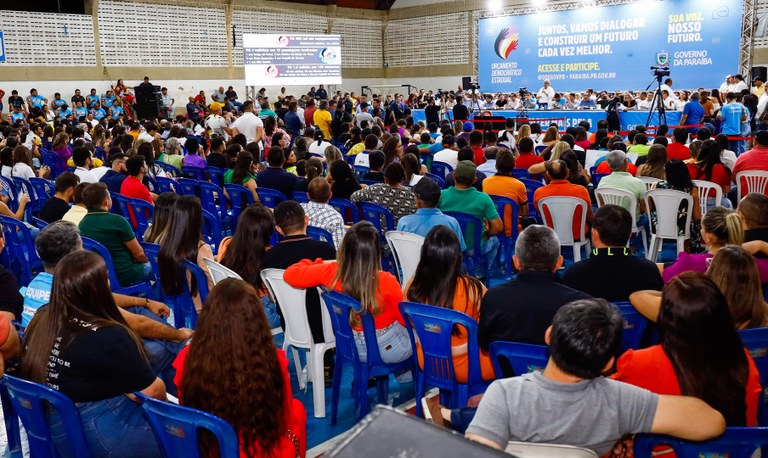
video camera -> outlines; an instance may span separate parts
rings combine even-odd
[[[670,75],[670,71],[669,67],[663,66],[651,66],[650,69],[652,70],[652,74],[657,78],[661,78]]]
[[[526,94],[527,95],[531,93],[527,90],[527,87],[520,87],[518,92],[521,98],[524,98]]]

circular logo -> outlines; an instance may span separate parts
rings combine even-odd
[[[289,45],[291,40],[290,40],[288,36],[279,36],[277,42],[278,40],[278,46],[283,47],[285,47]]]
[[[337,54],[334,48],[322,48],[319,52],[318,57],[321,62],[327,64],[335,63],[337,59]]]
[[[266,68],[265,73],[266,76],[271,78],[275,78],[279,76],[280,72],[278,67],[279,66],[271,65]]]

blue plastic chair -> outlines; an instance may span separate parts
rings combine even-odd
[[[515,376],[523,375],[530,372],[539,371],[543,371],[548,362],[549,356],[549,348],[545,345],[538,345],[515,342],[501,341],[495,341],[490,344],[489,351],[491,359],[497,378],[505,378]],[[502,361],[512,368],[513,373],[509,373]]]
[[[126,295],[147,294],[151,291],[151,287],[148,281],[143,282],[133,285],[122,286],[117,277],[111,255],[107,248],[100,243],[92,239],[85,237],[81,237],[84,249],[95,252],[102,256],[107,266],[109,274],[110,286],[113,292]]]
[[[172,457],[200,457],[198,430],[203,429],[211,433],[217,439],[219,450],[218,456],[224,458],[239,458],[239,443],[237,433],[231,425],[222,419],[206,412],[150,398],[138,392],[133,394],[140,400],[144,412],[152,428],[158,443],[165,456]]]
[[[362,214],[363,220],[371,222],[379,232],[382,239],[382,243],[386,243],[384,236],[385,231],[395,230],[394,217],[391,211],[385,207],[371,202],[359,202],[358,205]]]
[[[616,302],[614,304],[619,310],[625,321],[622,343],[622,353],[629,349],[637,349],[641,348],[642,339],[648,324],[648,320],[642,315],[628,302]]]
[[[221,168],[209,166],[207,169],[211,182],[216,185],[222,188],[224,184],[224,175],[225,171]]]
[[[354,369],[354,387],[355,399],[359,404],[359,408],[356,418],[356,422],[363,418],[370,410],[368,399],[368,380],[372,377],[376,379],[378,398],[379,403],[386,404],[388,395],[388,380],[391,373],[409,370],[416,376],[412,358],[408,358],[402,362],[390,364],[382,363],[376,337],[373,316],[369,313],[360,314],[366,344],[367,356],[366,363],[360,360],[349,320],[351,313],[362,310],[359,301],[343,293],[335,291],[328,291],[321,294],[328,309],[336,341],[336,356],[332,390],[331,424],[336,424],[338,407],[339,393],[342,381],[343,366],[350,363]]]
[[[358,165],[353,165],[355,173],[357,174],[358,178],[362,179],[363,175],[364,175],[370,171],[370,168],[366,166]]]
[[[48,223],[36,217],[32,217],[30,223],[34,225],[37,228],[41,230],[47,227]]]
[[[528,173],[527,169],[521,168],[516,168],[511,172],[515,178],[521,179],[525,179],[537,182],[541,182],[541,176],[535,175]]]
[[[246,207],[255,203],[253,195],[249,189],[242,185],[234,184],[225,184],[224,187],[229,199],[231,207],[230,227],[233,234],[236,229],[237,222],[241,213]]]
[[[178,195],[192,195],[197,196],[199,193],[199,188],[198,183],[199,183],[196,179],[184,178],[177,178],[177,187],[176,187]]]
[[[482,266],[484,274],[484,282],[490,282],[490,260],[482,252],[483,231],[484,223],[480,219],[468,214],[459,212],[450,212],[446,211],[444,214],[454,217],[458,222],[461,228],[467,246],[467,250],[464,257],[466,262],[467,272],[471,275],[475,274],[475,266]]]
[[[547,147],[547,145],[537,145],[539,146],[535,146],[535,154],[540,156],[546,149]]]
[[[258,187],[256,191],[262,204],[269,208],[274,209],[279,203],[284,201],[288,198],[281,192],[277,190],[262,187]]]
[[[31,177],[29,181],[33,188],[38,198],[46,200],[51,197],[55,194],[55,185],[54,181],[49,180],[42,178]]]
[[[66,170],[62,170],[59,168],[58,157],[56,154],[51,151],[45,150],[40,150],[42,162],[49,167],[51,171],[49,176],[54,179]]]
[[[72,456],[87,457],[91,456],[79,412],[73,401],[63,394],[40,384],[28,381],[6,374],[0,381],[7,390],[12,404],[22,422],[27,433],[30,455],[34,457],[56,457],[61,456],[54,445],[48,421],[50,409],[55,410],[61,420],[67,443]]]
[[[399,307],[407,326],[414,355],[413,359],[418,371],[416,400],[424,398],[428,385],[440,388],[442,395],[444,390],[451,393],[447,407],[456,408],[466,407],[469,397],[484,392],[491,381],[483,381],[480,365],[479,346],[477,342],[478,324],[474,319],[463,313],[450,309],[412,302],[401,302]],[[452,332],[455,326],[462,326],[468,334],[467,352],[468,356],[468,366],[467,383],[457,383],[453,363],[451,342]],[[423,368],[418,370],[417,348],[416,343],[418,338],[423,356]],[[421,401],[416,404],[416,416],[420,417],[422,413]]]
[[[207,210],[203,209],[202,211],[203,221],[203,238],[211,247],[214,255],[218,253],[218,248],[223,238],[223,234],[219,217],[215,214]]]
[[[755,328],[753,329],[747,329],[739,331],[739,335],[744,345],[748,350],[754,361],[760,376],[760,382],[763,389],[758,407],[758,423],[762,426],[768,426],[768,399],[766,399],[765,387],[768,383],[768,328]]]
[[[438,175],[431,173],[428,172],[424,174],[426,175],[424,176],[428,177],[434,181],[439,185],[441,189],[446,187],[445,186],[445,180],[441,177]]]
[[[589,171],[590,172],[591,182],[592,183],[594,188],[597,188],[599,183],[604,177],[610,175],[608,174],[597,173],[596,171],[597,167],[591,167]]]
[[[18,194],[24,193],[29,196],[30,200],[25,209],[25,213],[27,218],[38,214],[44,203],[47,199],[47,193],[39,197],[34,188],[29,181],[18,177],[13,177],[13,182]]]
[[[516,241],[519,235],[519,228],[518,224],[519,218],[519,206],[515,201],[507,197],[495,195],[490,196],[504,224],[506,224],[506,213],[508,209],[511,213],[511,236],[506,236],[506,225],[501,233],[497,235],[500,245],[503,249],[505,270],[506,274],[510,277],[513,273],[513,268],[512,257]],[[501,254],[502,250],[498,252]]]
[[[208,177],[206,173],[206,169],[198,167],[190,166],[182,166],[182,176],[186,178],[203,181],[207,181]]]
[[[292,196],[293,200],[299,203],[308,203],[309,199],[306,192],[297,191],[293,191]]]
[[[453,167],[449,164],[439,161],[433,161],[431,165],[431,173],[435,175],[440,176],[444,181],[446,177],[453,172]]]
[[[94,156],[106,163],[107,161],[108,163],[108,156],[106,152],[103,148],[96,146],[95,149]]]
[[[354,203],[347,199],[337,198],[333,197],[329,200],[329,204],[341,214],[344,219],[345,224],[350,225],[360,221],[360,212],[358,207]]]
[[[154,215],[154,206],[143,200],[139,199],[124,197],[124,201],[128,211],[127,215],[127,219],[133,228],[139,241],[143,241],[143,235],[149,227]],[[136,223],[135,225],[130,215],[133,215]]]
[[[540,181],[531,180],[527,179],[519,179],[525,186],[527,192],[528,202],[528,216],[536,219],[539,224],[542,224],[542,218],[533,202],[534,202],[534,195],[536,190],[545,185]]]
[[[19,422],[19,418],[14,408],[8,391],[5,385],[0,382],[0,403],[2,407],[3,418],[6,430],[6,436],[8,439],[8,449],[12,458],[20,458],[23,456],[21,443]]]
[[[197,185],[202,208],[217,216],[220,228],[229,227],[230,214],[227,209],[226,199],[222,190],[219,186],[213,183],[198,180]]]
[[[174,177],[178,177],[181,171],[174,166],[170,164],[159,161],[154,162],[159,166],[168,174],[169,174]]]
[[[3,176],[0,176],[0,184],[4,192],[9,198],[8,207],[14,212],[18,210],[18,190],[15,184],[12,179],[7,178]]]
[[[756,450],[768,445],[768,427],[731,427],[726,429],[723,435],[711,440],[700,442],[691,442],[664,435],[640,434],[636,435],[634,441],[634,457],[650,457],[655,446],[664,444],[670,446],[678,457],[700,457],[705,456],[709,457],[750,458]]]
[[[157,176],[155,179],[157,186],[155,193],[171,192],[175,193],[178,185],[173,179],[166,177]]]
[[[0,223],[2,225],[6,241],[6,250],[9,256],[10,262],[9,268],[16,275],[17,279],[21,285],[28,285],[32,280],[35,272],[43,270],[42,263],[38,256],[30,230],[24,223],[13,218],[5,216],[0,216]]]
[[[327,243],[335,249],[335,245],[333,239],[333,237],[331,233],[325,229],[319,227],[311,226],[307,226],[307,235],[315,240],[328,242]]]

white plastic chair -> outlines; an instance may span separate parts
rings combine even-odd
[[[698,192],[700,204],[701,215],[702,217],[707,213],[708,205],[708,200],[714,191],[714,202],[715,206],[720,206],[722,201],[723,193],[721,186],[716,183],[704,180],[692,180],[692,183],[698,188]]]
[[[560,241],[561,246],[569,246],[573,247],[574,261],[577,262],[581,260],[581,247],[586,247],[587,253],[590,251],[590,242],[586,235],[586,217],[588,209],[588,204],[583,200],[579,198],[563,196],[554,196],[544,198],[539,201],[538,208],[541,215],[545,215],[546,208],[551,220],[551,226],[545,217],[546,224],[554,230]],[[573,226],[577,208],[581,208],[581,217],[579,222],[581,230],[578,241],[574,239],[573,230]]]
[[[605,187],[595,189],[595,196],[599,207],[608,204],[618,205],[628,210],[632,217],[632,234],[640,234],[645,252],[647,252],[646,232],[644,226],[638,226],[636,217],[638,204],[636,195],[628,191],[615,188]]]
[[[506,453],[522,458],[598,458],[598,456],[594,451],[584,448],[567,445],[545,444],[518,442],[510,441],[505,450]]]
[[[210,258],[203,258],[205,263],[211,276],[212,281],[214,285],[227,278],[233,278],[237,279],[242,280],[241,276],[235,272]]]
[[[654,185],[662,180],[654,177],[644,176],[637,176],[637,178],[641,180],[645,184],[646,188],[646,192],[652,189]]]
[[[654,208],[657,216],[655,228],[652,222],[650,226],[651,234],[651,239],[649,250],[645,253],[648,260],[656,261],[664,239],[676,240],[678,253],[684,251],[684,242],[690,238],[690,228],[693,212],[694,201],[692,195],[680,191],[664,189],[655,189],[645,193],[646,207],[650,213]],[[682,202],[688,202],[683,235],[678,235],[678,216],[680,207]]]
[[[738,173],[735,178],[737,186],[738,200],[750,193],[755,193],[766,194],[768,186],[768,171],[763,171],[751,170]],[[742,186],[742,179],[744,182],[744,186]]]
[[[387,242],[391,249],[394,255],[395,265],[400,277],[400,282],[404,290],[408,280],[414,275],[421,256],[421,248],[424,242],[424,238],[416,234],[400,231],[388,231],[385,235]]]
[[[315,418],[322,418],[326,417],[325,394],[324,357],[327,350],[335,348],[335,337],[327,309],[320,298],[322,318],[323,332],[326,343],[315,343],[311,332],[306,311],[306,290],[293,288],[283,280],[284,269],[263,269],[261,273],[261,277],[268,290],[282,312],[285,323],[285,335],[283,350],[291,349],[298,379],[300,388],[304,389],[308,380],[313,384],[313,391],[314,414]],[[305,349],[309,351],[307,355],[307,381],[303,375],[303,370],[297,349]]]

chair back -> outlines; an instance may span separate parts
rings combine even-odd
[[[223,238],[223,234],[220,219],[218,214],[215,214],[205,209],[202,210],[203,222],[203,237],[206,243],[210,245],[214,254],[218,254],[218,249]]]
[[[7,204],[11,210],[15,212],[18,208],[18,190],[13,180],[8,178],[4,176],[0,176],[0,184],[3,190],[10,200]]]
[[[260,275],[275,302],[282,312],[285,323],[285,337],[288,344],[298,348],[310,348],[315,343],[311,332],[305,305],[306,301],[306,289],[295,289],[283,280],[284,269],[263,269]],[[334,343],[333,326],[327,308],[323,306],[321,310],[324,335],[327,343]]]
[[[211,276],[212,281],[214,285],[227,278],[234,278],[239,280],[243,280],[241,276],[232,270],[221,264],[209,258],[203,258],[206,265]]]
[[[144,234],[150,225],[154,215],[154,206],[143,200],[133,198],[123,197],[126,206],[128,210],[128,219],[135,231],[137,238],[141,241]]]
[[[707,213],[708,207],[708,199],[714,199],[714,206],[720,206],[722,200],[723,192],[721,186],[718,184],[710,181],[702,180],[692,180],[693,185],[697,187],[700,204],[700,208],[702,217]]]
[[[179,178],[176,180],[177,184],[177,193],[180,195],[191,195],[195,196],[199,194],[199,188],[197,179],[185,178]]]
[[[444,162],[438,161],[432,161],[431,168],[431,173],[440,177],[444,180],[453,172],[453,167],[449,164]]]
[[[547,145],[537,145],[534,150],[536,155],[540,155],[539,156],[547,149]]]
[[[532,181],[541,183],[541,179],[540,176],[528,173],[527,169],[523,168],[516,168],[512,170],[512,175],[516,178],[521,180],[526,179]]]
[[[52,178],[54,178],[65,171],[59,168],[58,160],[58,156],[54,153],[50,151],[44,150],[40,150],[42,158],[42,162],[50,168],[51,172],[49,176]]]
[[[602,187],[594,190],[596,200],[599,207],[610,204],[620,206],[628,210],[628,211],[632,217],[632,227],[636,228],[636,218],[638,201],[636,195],[628,191],[620,189],[607,187]]]
[[[158,443],[165,456],[200,457],[199,442],[199,432],[202,428],[212,434],[217,439],[219,450],[218,456],[225,458],[239,458],[239,442],[237,434],[233,427],[223,419],[202,411],[150,398],[137,392],[136,397],[140,400],[143,411],[152,428]]]
[[[585,448],[567,445],[551,444],[544,444],[528,442],[520,442],[510,441],[505,449],[505,453],[521,458],[598,458],[598,456],[594,451]]]
[[[358,177],[359,178],[361,179],[364,175],[370,171],[370,168],[366,166],[358,165],[353,165],[354,170]]]
[[[308,203],[309,199],[306,192],[297,191],[293,191],[292,196],[293,200],[299,203]]]
[[[739,200],[750,193],[768,194],[768,171],[749,170],[751,171],[744,171],[737,174],[735,179],[737,186],[737,195]]]
[[[335,249],[336,248],[334,243],[332,234],[328,231],[326,229],[314,226],[307,226],[307,235],[313,239],[319,241],[323,241],[327,243]]]
[[[637,178],[641,180],[645,185],[647,191],[651,190],[656,183],[664,181],[658,178],[646,176],[637,176]]]
[[[232,213],[230,221],[231,229],[234,233],[237,222],[241,213],[246,207],[255,203],[253,195],[249,189],[242,185],[236,184],[225,184],[224,188],[229,198],[231,206]]]
[[[64,394],[40,384],[28,381],[6,374],[0,381],[8,391],[11,402],[26,430],[31,456],[48,457],[56,457],[61,456],[54,445],[49,425],[50,409],[56,412],[58,419],[62,424],[68,446],[72,456],[87,457],[91,456],[79,412],[74,403]]]
[[[156,193],[173,192],[175,193],[178,185],[173,179],[167,177],[157,176],[154,178],[157,185],[157,187],[155,191]]]
[[[386,240],[393,253],[396,267],[399,277],[400,283],[404,289],[408,280],[413,277],[421,257],[421,249],[424,242],[424,237],[413,233],[393,230],[389,231],[385,234]]]
[[[205,169],[199,167],[189,166],[182,166],[182,176],[196,180],[205,181],[209,180]]]
[[[439,175],[428,172],[424,174],[424,176],[429,178],[436,182],[440,187],[441,188],[445,188],[445,179],[440,176]]]
[[[468,255],[473,258],[481,255],[481,250],[483,223],[479,218],[465,213],[449,211],[442,212],[443,213],[456,219],[459,224],[464,237]]]
[[[633,307],[631,303],[627,302],[617,302],[613,304],[618,308],[625,322],[623,331],[622,346],[622,353],[626,352],[629,348],[636,350],[641,348],[642,339],[648,324],[648,320]]]
[[[542,220],[541,216],[538,211],[535,205],[533,205],[535,191],[545,184],[539,181],[522,178],[520,180],[524,185],[526,189],[528,200],[528,216],[531,217],[536,218],[537,221],[541,222]]]
[[[384,233],[395,228],[394,217],[391,211],[385,207],[371,202],[360,202],[359,205],[364,220],[371,222],[382,236],[382,242],[385,242],[384,237]]]
[[[360,212],[358,208],[354,203],[347,199],[333,197],[329,200],[329,204],[341,214],[344,219],[345,224],[350,225],[360,221]]]
[[[654,208],[657,216],[655,225],[650,225],[651,234],[655,235],[660,238],[667,238],[674,239],[678,238],[678,220],[682,203],[687,202],[687,211],[685,212],[684,237],[689,239],[690,235],[690,228],[693,210],[693,199],[691,195],[680,191],[664,189],[654,189],[645,193],[646,208],[650,209]]]
[[[482,378],[479,357],[479,346],[477,342],[478,324],[473,318],[463,313],[450,309],[418,303],[403,301],[399,306],[408,330],[414,355],[418,353],[417,342],[423,356],[423,367],[420,371],[421,376],[425,377],[427,384],[450,390],[452,394],[458,391],[458,383],[455,376],[452,352],[451,339],[454,326],[462,326],[468,334],[467,352],[468,358],[468,364],[467,385],[482,383]]]
[[[594,188],[597,188],[599,184],[602,179],[611,174],[595,173],[597,172],[592,173],[592,171],[590,174],[591,182]]]
[[[273,209],[282,201],[286,200],[286,196],[281,192],[277,190],[262,187],[258,187],[256,191],[262,204],[269,208]]]
[[[220,188],[222,188],[224,184],[224,178],[223,178],[225,171],[220,168],[216,167],[208,166],[207,170],[210,177],[211,182],[216,185]]]
[[[112,290],[121,288],[121,284],[117,278],[110,252],[104,245],[90,238],[81,236],[83,248],[87,250],[92,251],[100,255],[104,260],[108,269],[110,285]]]
[[[728,427],[721,436],[707,441],[697,442],[691,442],[663,435],[641,434],[636,435],[634,441],[634,456],[640,457],[653,456],[652,451],[655,446],[663,444],[670,446],[678,457],[699,457],[703,456],[712,457],[719,456],[731,458],[751,458],[754,452],[764,446],[768,445],[768,427]]]
[[[507,229],[511,229],[511,235],[509,236],[514,242],[517,238],[519,234],[518,219],[519,221],[519,206],[517,202],[508,197],[496,195],[490,195],[491,198],[504,224],[504,232],[501,233],[506,237]],[[507,220],[509,220],[511,224],[507,225]],[[533,206],[530,202],[529,206]]]
[[[42,270],[42,263],[38,256],[31,233],[26,224],[14,218],[6,216],[0,216],[0,221],[6,241],[6,247],[10,260],[10,267],[16,276],[20,284],[25,285],[29,284],[32,280],[34,270]]]
[[[13,182],[18,194],[27,194],[30,200],[26,207],[25,212],[28,216],[33,214],[37,215],[43,204],[47,199],[47,195],[45,194],[38,196],[34,188],[28,180],[18,177],[13,177]]]
[[[158,161],[156,161],[155,164],[161,167],[165,172],[171,176],[175,177],[179,177],[180,172],[176,167],[170,164],[164,162]]]
[[[349,321],[352,314],[360,311],[362,307],[359,301],[346,294],[335,291],[326,291],[321,294],[329,313],[336,342],[336,356],[356,364],[361,364],[358,353],[351,325]],[[371,352],[375,353],[374,359],[380,360],[379,352],[375,337],[375,330],[372,317],[369,313],[360,314],[363,325],[369,361],[371,361]]]
[[[573,224],[576,217],[576,209],[581,208],[579,224],[579,240],[585,240],[587,231],[586,224],[586,219],[588,207],[586,202],[580,198],[561,196],[553,196],[540,199],[538,206],[539,211],[544,218],[545,224],[554,230],[562,245],[572,244],[576,242],[573,232]]]
[[[539,371],[543,371],[547,364],[549,357],[549,348],[545,345],[538,345],[515,342],[499,341],[495,341],[490,344],[489,351],[492,363],[497,377],[506,377],[523,375],[530,372]],[[505,373],[503,359],[513,371],[513,374]]]
[[[226,200],[220,187],[214,183],[203,181],[198,181],[197,185],[202,208],[217,216],[222,225],[228,220],[228,216],[226,206]]]
[[[33,177],[28,180],[33,187],[38,199],[46,200],[51,197],[55,194],[55,185],[53,181],[42,178]]]

